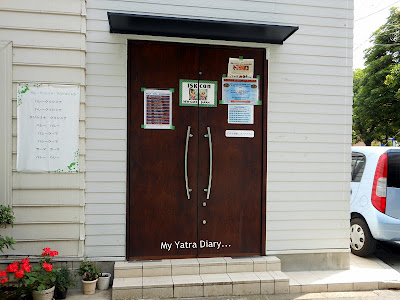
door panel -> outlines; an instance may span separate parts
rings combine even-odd
[[[263,124],[262,106],[254,106],[254,124],[250,125],[234,124],[228,124],[228,105],[219,104],[216,108],[199,108],[199,128],[200,132],[199,143],[199,183],[198,192],[199,208],[198,237],[199,241],[211,241],[222,242],[223,248],[209,247],[199,248],[199,256],[238,255],[261,254],[261,225],[262,213],[261,209],[262,193],[262,156]],[[227,73],[229,57],[255,58],[255,75],[261,75],[260,81],[263,80],[263,71],[264,51],[245,48],[219,47],[201,47],[199,55],[200,80],[218,81],[218,99],[222,99],[222,92],[221,81],[222,75]],[[209,176],[209,141],[203,136],[207,131],[207,125],[211,130],[213,155],[212,178],[212,183],[210,199],[206,201],[206,193],[202,189],[207,188]],[[227,129],[234,130],[254,130],[255,138],[228,138],[224,136]],[[259,95],[263,95],[262,87]],[[202,224],[204,219],[207,224]],[[204,201],[207,205],[203,206]]]
[[[217,107],[205,107],[179,106],[179,79],[218,81],[218,100],[222,99],[221,77],[227,73],[229,57],[255,58],[254,76],[260,75],[260,82],[264,81],[265,50],[260,49],[151,42],[129,42],[128,61],[128,212],[127,216],[128,230],[128,256],[132,259],[138,259],[221,256],[256,255],[262,253],[262,244],[266,238],[262,236],[265,220],[263,212],[265,193],[265,167],[265,103],[254,107],[254,124],[248,125],[228,124],[228,106],[217,103]],[[140,88],[174,88],[172,107],[172,120],[175,130],[158,130],[142,129],[143,119],[143,93]],[[193,135],[189,140],[187,167],[191,200],[187,199],[185,184],[185,146],[188,125]],[[254,130],[255,138],[225,138],[226,129],[235,130]],[[212,150],[212,181],[210,199],[207,201],[204,189],[208,187],[210,164],[210,147],[207,132],[207,127],[211,128]],[[175,245],[179,242],[195,242],[197,247],[180,248]],[[260,100],[266,101],[263,84],[260,83]],[[169,250],[161,247],[163,242],[171,245]]]
[[[186,78],[198,78],[198,51],[196,47],[171,44],[163,44],[140,42],[129,42],[129,93],[128,106],[129,120],[128,129],[129,195],[130,201],[128,218],[129,226],[129,257],[191,257],[196,256],[197,250],[192,248],[184,249],[177,249],[174,244],[169,251],[161,248],[161,242],[183,241],[194,242],[197,238],[197,147],[198,135],[194,134],[189,143],[188,160],[188,177],[191,191],[191,200],[187,199],[184,176],[184,161],[187,127],[191,126],[191,132],[198,132],[197,107],[179,107],[179,79]],[[143,88],[174,88],[172,107],[172,120],[175,130],[160,130],[142,129],[143,119]]]

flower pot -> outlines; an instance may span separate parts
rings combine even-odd
[[[87,281],[82,280],[83,286],[83,291],[85,295],[91,295],[95,293],[96,285],[96,284],[98,280],[99,279],[95,279],[97,280]]]
[[[32,292],[33,300],[51,300],[53,299],[55,287],[53,286],[54,287],[41,291],[36,291],[36,290]]]
[[[109,273],[101,273],[101,276],[99,276],[97,284],[97,288],[100,290],[106,290],[108,289],[110,284],[111,274]]]
[[[66,299],[67,291],[68,290],[67,287],[64,291],[60,291],[60,290],[56,288],[55,291],[54,295],[55,299]]]

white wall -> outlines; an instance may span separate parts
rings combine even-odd
[[[126,205],[126,159],[127,39],[138,39],[251,46],[269,48],[269,79],[267,156],[268,160],[267,207],[267,253],[326,252],[348,251],[348,229],[349,219],[352,86],[352,46],[353,0],[305,0],[300,2],[295,0],[274,1],[230,0],[213,1],[205,0],[153,0],[149,1],[121,0],[87,0],[87,91],[86,114],[87,128],[86,143],[87,155],[86,192],[86,254],[90,257],[113,259],[125,259]],[[109,34],[107,11],[143,14],[289,25],[296,25],[301,28],[281,46],[275,45],[198,40],[114,34]]]
[[[12,41],[12,97],[12,126],[6,134],[12,134],[12,168],[12,196],[8,203],[12,205],[16,218],[14,228],[2,229],[1,234],[12,236],[18,242],[15,246],[16,250],[5,252],[11,254],[37,255],[41,253],[42,248],[49,247],[59,251],[61,257],[82,257],[84,240],[84,204],[85,142],[85,38],[86,31],[85,1],[81,0],[58,1],[48,0],[0,0],[0,40]],[[19,173],[15,172],[16,164],[17,123],[16,116],[16,90],[18,82],[24,82],[58,84],[73,84],[81,86],[80,124],[80,172],[76,174],[28,173]]]

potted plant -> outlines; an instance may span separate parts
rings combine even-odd
[[[98,273],[100,274],[98,280],[97,284],[97,288],[100,290],[107,290],[109,288],[111,276],[111,273],[103,272]]]
[[[67,294],[67,291],[69,287],[75,285],[75,279],[72,275],[70,270],[66,267],[65,266],[61,268],[60,268],[56,274],[55,287],[55,298],[58,299],[65,299]]]
[[[39,264],[33,267],[31,272],[27,272],[23,275],[22,280],[24,284],[29,287],[32,291],[32,295],[34,300],[52,300],[54,295],[55,283],[57,271],[53,269],[53,265],[51,264],[51,260],[54,256],[58,255],[58,251],[53,251],[49,248],[44,248],[39,261]],[[16,272],[15,274],[16,278],[17,276]],[[27,267],[24,268],[27,269]]]
[[[32,267],[29,258],[22,259],[21,261],[16,261],[7,266],[6,271],[0,271],[1,283],[2,284],[8,283],[10,274],[14,273],[14,276],[17,280],[18,288],[15,292],[20,295],[18,299],[25,299],[25,297],[31,294],[34,300],[52,300],[54,293],[56,275],[57,271],[53,269],[51,262],[52,257],[58,255],[58,251],[53,251],[49,248],[44,248],[40,259],[38,265]]]
[[[89,261],[83,261],[80,265],[78,270],[78,274],[82,276],[83,289],[84,293],[88,295],[93,294],[95,293],[96,285],[99,275],[97,268],[93,262]]]

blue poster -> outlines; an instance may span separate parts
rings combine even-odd
[[[222,99],[224,104],[239,104],[256,105],[259,98],[259,87],[257,78],[222,78]]]

